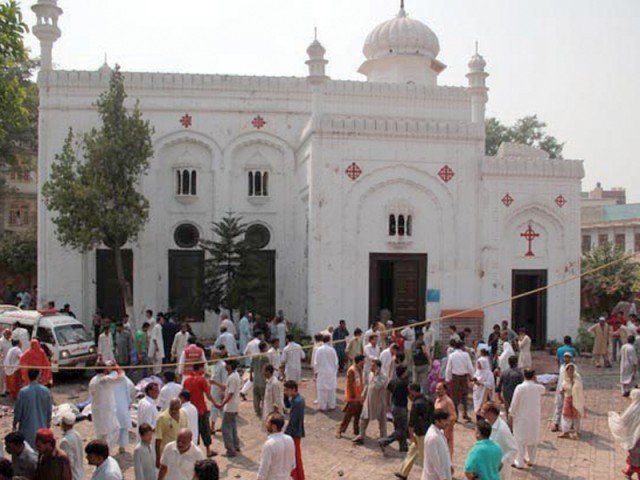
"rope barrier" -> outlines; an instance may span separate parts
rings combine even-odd
[[[592,274],[616,264],[629,260],[640,255],[640,251],[636,253],[629,254],[600,266],[545,286],[541,287],[506,298],[456,312],[456,313],[429,319],[411,324],[412,327],[418,327],[438,321],[460,317],[477,310],[482,310],[526,297],[580,279],[584,276]],[[57,371],[72,371],[95,370],[95,366],[58,366]],[[123,370],[129,370],[152,369],[156,366],[152,364],[150,365],[129,365],[117,366]],[[238,361],[264,355],[267,353],[255,353],[257,354],[239,355],[224,358],[227,360],[233,360]],[[406,328],[406,326],[400,326],[383,330],[385,334]],[[46,370],[54,368],[50,366],[31,366],[27,368]],[[350,340],[345,338],[340,340],[331,341],[330,344],[334,345],[342,343],[346,343]],[[170,363],[166,364],[162,364],[162,368],[171,367],[177,368],[180,363]],[[310,350],[315,346],[312,344],[299,347],[303,350]],[[201,362],[185,362],[182,366],[190,366],[203,363]],[[207,360],[206,364],[209,365],[214,362]]]

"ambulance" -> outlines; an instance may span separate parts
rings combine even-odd
[[[60,367],[75,366],[90,366],[95,365],[97,354],[96,347],[93,336],[80,321],[70,316],[61,313],[55,310],[19,310],[17,311],[8,311],[0,314],[0,329],[13,328],[15,322],[20,322],[21,326],[27,330],[31,339],[37,338],[48,347],[52,354],[51,363],[53,373],[60,372]],[[22,346],[23,352],[29,346]]]

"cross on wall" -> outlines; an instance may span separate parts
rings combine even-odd
[[[528,242],[528,250],[524,256],[535,256],[532,250],[532,243],[534,239],[540,236],[540,234],[534,231],[530,223],[527,229],[519,235],[522,237]]]

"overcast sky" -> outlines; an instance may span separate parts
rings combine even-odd
[[[640,202],[640,170],[635,152],[640,134],[637,115],[640,111],[640,0],[405,0],[407,13],[429,25],[439,37],[441,48],[439,59],[449,66],[439,78],[440,85],[465,85],[467,65],[477,39],[487,63],[489,94],[488,114],[508,123],[520,117],[535,113],[548,124],[548,131],[566,143],[565,157],[585,160],[586,175],[582,190],[593,188],[597,180],[605,187],[626,186],[629,200]],[[97,70],[107,53],[110,65],[118,61],[124,70],[169,72],[306,76],[305,51],[317,26],[319,39],[327,50],[328,74],[335,79],[364,79],[356,72],[363,60],[362,45],[368,33],[378,24],[397,14],[400,0],[58,0],[64,11],[60,21],[62,36],[54,47],[53,60],[58,69]],[[29,8],[36,0],[20,0],[29,26],[36,20]],[[28,45],[39,56],[37,41],[29,34]]]

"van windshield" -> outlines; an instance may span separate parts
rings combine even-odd
[[[55,327],[55,333],[59,343],[62,346],[79,343],[92,341],[93,339],[89,332],[85,329],[83,325],[77,324],[70,324],[66,325]]]

